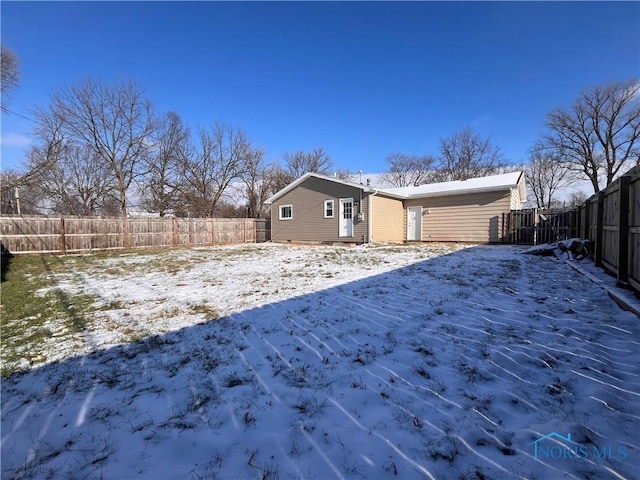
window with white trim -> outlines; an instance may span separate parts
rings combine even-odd
[[[333,218],[334,216],[334,200],[325,200],[324,203],[324,218]]]
[[[279,219],[282,220],[289,220],[293,218],[292,211],[292,205],[288,204],[290,205],[281,205],[279,208]]]

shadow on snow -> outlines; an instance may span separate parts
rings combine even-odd
[[[349,478],[393,477],[412,478],[537,478],[600,476],[616,472],[633,477],[638,461],[640,410],[637,320],[630,314],[617,310],[605,293],[557,261],[518,255],[518,247],[474,247],[353,282],[230,315],[220,319],[48,365],[2,379],[2,478],[26,478],[73,472],[78,475],[186,477],[231,476]],[[598,449],[599,457],[576,459],[561,449],[558,458],[535,459],[531,443],[551,432],[571,433],[573,442]],[[621,446],[626,456],[614,456]]]

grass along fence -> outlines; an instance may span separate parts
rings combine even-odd
[[[52,253],[61,254],[149,247],[147,248],[250,243],[257,242],[256,219],[196,218],[128,218],[28,217],[0,217],[0,241],[14,254]]]

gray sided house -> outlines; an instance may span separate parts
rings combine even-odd
[[[314,173],[307,173],[268,199],[266,203],[271,205],[271,239],[276,242],[300,242],[401,243],[409,241],[455,241],[481,243],[500,242],[502,237],[504,214],[520,208],[525,199],[524,175],[522,171],[467,180],[429,184],[412,187],[380,189]]]

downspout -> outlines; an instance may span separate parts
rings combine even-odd
[[[378,192],[379,191],[375,190],[369,195],[368,216],[368,241],[367,243],[371,244],[372,242],[373,218],[373,198]]]

